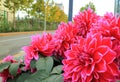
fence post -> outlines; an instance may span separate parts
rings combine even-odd
[[[72,17],[73,9],[73,0],[69,0],[69,12],[68,17],[68,21],[72,21]]]
[[[5,19],[6,21],[5,13],[5,9],[4,11],[4,28],[5,26],[6,22]]]

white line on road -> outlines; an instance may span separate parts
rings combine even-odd
[[[0,41],[1,42],[5,42],[10,41],[23,39],[28,38],[30,38],[30,36],[26,37],[18,38],[5,40]]]

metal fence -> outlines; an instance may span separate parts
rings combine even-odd
[[[16,21],[16,27],[19,28],[20,31],[26,30],[24,31],[35,30],[44,30],[44,27],[45,23],[44,22],[46,21],[42,20],[38,19],[40,18],[28,18],[30,17],[18,18],[17,16]],[[56,29],[59,23],[55,22],[46,22],[46,30],[49,30]]]
[[[10,12],[4,10],[0,10],[0,32],[5,32],[20,31],[35,31],[44,30],[44,20],[40,20],[39,18],[32,18],[25,16],[27,17],[21,18],[18,16],[15,18],[15,26],[14,28],[13,19],[13,14],[14,13]],[[46,22],[46,30],[52,30],[56,29],[59,23],[57,22]]]
[[[3,26],[7,24],[8,22],[8,12],[4,10],[0,10],[0,26]]]

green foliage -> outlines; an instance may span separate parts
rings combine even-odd
[[[39,20],[40,21],[44,21],[46,15],[46,21],[49,22],[61,22],[62,21],[67,22],[67,16],[64,12],[64,11],[59,8],[52,0],[52,2],[49,0],[47,0],[45,3],[44,0],[36,0],[36,3],[33,4],[30,12],[33,17],[37,17]]]
[[[95,12],[96,11],[95,6],[92,2],[89,2],[89,3],[85,5],[85,6],[80,8],[80,10],[81,12],[88,9],[89,8],[90,8]]]
[[[44,57],[46,58],[42,57],[36,62],[36,66],[37,70],[45,70],[48,74],[50,72],[53,66],[53,61],[52,57]]]
[[[13,27],[13,23],[8,23],[4,25],[5,24],[1,24],[0,28],[0,32],[5,32],[3,33],[8,32],[18,32],[31,31],[43,31],[44,29],[44,21],[39,22],[37,19],[33,18],[25,18],[17,20],[16,21],[16,28]],[[57,27],[59,23],[60,22],[46,22],[46,26],[47,30],[53,30],[57,29]]]
[[[20,64],[18,63],[12,63],[9,68],[9,71],[11,75],[16,76],[17,74],[18,69]]]
[[[2,2],[1,0],[0,0],[0,7]]]
[[[25,81],[21,81],[24,82],[63,82],[63,78],[62,74],[58,75],[57,74],[55,75],[50,75],[48,72],[47,74],[44,70],[40,70],[35,73],[30,75],[30,77],[29,75]]]
[[[63,82],[63,78],[62,74],[58,75],[52,75],[48,78],[47,82]],[[45,80],[44,82],[46,82]]]
[[[49,12],[50,12],[48,16],[47,14],[47,21],[50,22],[61,22],[62,21],[67,22],[67,15],[63,12],[65,11],[61,10],[56,4],[50,8]],[[48,12],[48,11],[47,10],[47,12]]]
[[[45,6],[43,5],[46,5],[44,1],[45,0],[36,0],[36,2],[32,4],[30,14],[35,17],[39,18],[39,20],[44,20],[45,12]]]
[[[7,82],[16,82],[17,78],[13,78],[15,79],[8,79]]]
[[[27,78],[25,81],[26,82],[41,82],[39,81],[43,82],[41,81],[49,76],[48,72],[47,74],[44,70],[40,70],[36,72],[37,73],[32,74],[28,77]]]
[[[10,65],[12,63],[8,62],[4,62],[6,63],[1,63],[0,66],[0,72],[4,71],[4,69],[7,69]]]
[[[30,74],[28,73],[22,73],[17,80],[17,82],[23,82],[27,79],[26,78],[30,76]]]
[[[20,10],[24,10],[25,8],[25,10],[29,8],[30,8],[30,7],[34,0],[5,0],[4,2],[4,6],[10,10],[15,13],[16,11],[22,9]]]
[[[31,69],[36,68],[36,60],[32,60],[30,64],[30,68],[33,68]]]
[[[62,67],[64,66],[60,65],[57,65],[59,66],[54,67],[51,73],[52,74],[60,74],[62,71]]]
[[[63,82],[63,77],[61,73],[62,71],[62,65],[59,65],[53,68],[53,58],[51,57],[41,57],[36,63],[33,59],[32,61],[34,61],[35,66],[36,64],[37,71],[38,72],[36,72],[33,74],[32,74],[28,77],[27,78],[25,81],[26,82]]]
[[[21,0],[21,3],[20,10],[25,10],[23,11],[29,12],[29,10],[31,7],[34,1],[35,0]]]
[[[39,60],[37,60],[37,61],[33,59],[30,63],[30,69],[27,70],[23,69],[25,65],[24,64],[23,62],[18,63],[19,60],[15,62],[12,63],[8,62],[0,64],[0,72],[2,72],[5,70],[3,69],[8,69],[10,74],[13,77],[9,77],[7,80],[7,82],[63,82],[62,69],[63,66],[62,65],[58,63],[57,65],[53,65],[55,64],[54,61],[55,61],[52,57],[48,57],[40,56]],[[18,69],[21,69],[21,73],[18,74]],[[33,73],[31,70],[31,69],[35,70]]]
[[[45,30],[55,30],[60,22],[63,21],[63,22],[67,22],[67,16],[64,12],[64,11],[59,8],[54,2],[50,0],[46,0],[46,2],[43,0],[35,0],[37,1],[31,0],[5,0],[4,6],[8,8],[8,9],[12,11],[13,15],[14,15],[13,22],[9,24],[10,23],[4,24],[3,22],[3,25],[0,25],[0,32],[16,32],[21,31],[19,32],[24,31],[35,31],[44,30],[44,25],[45,17],[46,15],[46,25],[47,29]],[[27,11],[26,12],[28,15],[24,18],[22,19],[18,18],[18,21],[15,17],[15,12],[19,10]]]
[[[15,12],[19,9],[20,5],[20,1],[22,0],[17,1],[19,0],[5,0],[4,2],[4,6],[13,12]]]
[[[13,12],[13,22],[14,28],[16,28],[16,24],[15,20],[16,22],[15,15],[16,11],[20,10],[21,8],[21,10],[24,9],[28,9],[30,4],[35,0],[5,0],[4,2],[4,6]]]

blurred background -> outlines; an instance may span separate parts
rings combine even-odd
[[[57,29],[58,24],[60,24],[60,22],[68,22],[69,2],[69,0],[0,0],[0,32],[14,32],[31,31],[38,31],[49,30],[53,30]],[[111,12],[114,14],[119,14],[120,12],[120,0],[73,0],[73,17],[79,13],[79,12],[84,10],[88,8],[89,7],[91,7],[94,11],[96,13],[99,15],[103,16],[106,12]]]

